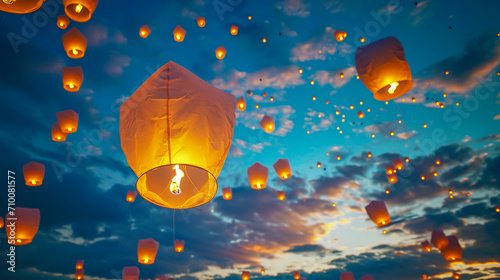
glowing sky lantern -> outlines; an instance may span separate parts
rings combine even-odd
[[[342,274],[340,276],[340,280],[354,280],[353,272],[342,272]]]
[[[231,200],[232,198],[232,191],[231,187],[225,187],[227,188],[223,188],[223,199],[226,200]]]
[[[365,118],[364,117],[364,115],[363,110],[362,112],[361,110],[357,112],[357,115],[359,119]]]
[[[239,111],[243,111],[245,110],[247,105],[246,106],[246,102],[243,96],[242,96],[236,101],[237,107],[237,108]]]
[[[0,1],[0,11],[16,14],[25,14],[34,12],[40,8],[45,0],[2,0],[4,1]]]
[[[31,243],[37,232],[39,227],[40,219],[40,213],[39,209],[29,208],[15,207],[14,211],[7,214],[6,219],[8,222],[11,218],[15,223],[15,229],[8,226],[6,232],[9,239],[9,244],[14,245],[25,245]],[[10,243],[12,239],[13,240],[13,244]],[[11,215],[12,212],[15,215]],[[14,232],[12,237],[12,232]]]
[[[186,34],[186,30],[184,30],[181,26],[177,25],[173,32],[174,40],[178,42],[182,42],[184,39]]]
[[[71,92],[75,92],[79,91],[83,81],[83,72],[81,66],[76,66],[78,67],[63,67],[62,78],[63,86],[65,90]]]
[[[158,242],[151,238],[147,239],[142,239],[138,241],[137,254],[138,258],[138,262],[142,264],[153,264],[155,260],[159,246],[159,242]]]
[[[437,248],[441,250],[445,248],[448,245],[449,241],[448,239],[442,230],[433,230],[431,236],[431,243]]]
[[[70,20],[66,15],[62,14],[57,17],[57,26],[61,29],[66,29],[68,26],[70,22]]]
[[[273,165],[273,167],[277,175],[283,180],[285,180],[291,177],[292,175],[290,164],[288,159],[278,159]]]
[[[253,189],[262,189],[266,188],[268,177],[268,168],[264,166],[258,162],[257,162],[251,166],[247,169],[247,173],[248,179],[250,184]]]
[[[126,201],[130,202],[134,202],[137,194],[137,191],[129,190],[127,193],[126,197]]]
[[[456,279],[460,279],[460,275],[458,273],[454,272],[452,272],[452,278]]]
[[[343,41],[347,35],[348,34],[344,31],[340,30],[336,30],[334,33],[334,35],[335,39],[339,42]]]
[[[386,174],[389,175],[396,173],[394,171],[394,166],[392,165],[387,165],[385,166]]]
[[[458,240],[455,236],[447,236],[448,242],[447,246],[442,249],[441,248],[441,252],[444,257],[447,261],[453,261],[460,260],[462,257],[462,252],[461,247]]]
[[[179,253],[184,251],[184,247],[185,243],[183,240],[175,240],[174,243],[174,248],[175,252],[178,252]]]
[[[232,25],[230,29],[230,33],[233,35],[237,35],[238,33],[238,26],[234,25]]]
[[[67,134],[76,132],[77,131],[79,116],[75,111],[71,110],[66,110],[64,111],[56,112],[56,116],[59,126],[61,129],[63,133],[67,133]]]
[[[360,280],[374,280],[373,276],[371,274],[367,274],[367,275],[362,276]]]
[[[300,275],[299,271],[293,271],[293,276],[295,280],[296,280],[300,279]]]
[[[250,272],[248,271],[243,271],[242,274],[242,280],[249,280],[250,276]]]
[[[84,261],[85,260],[77,260],[75,267],[75,269],[83,269]]]
[[[283,191],[277,191],[277,196],[280,201],[286,200],[285,199],[285,192]]]
[[[63,0],[63,4],[65,8],[65,12],[68,17],[77,22],[86,22],[90,19],[98,4],[99,0]]]
[[[169,62],[158,70],[138,88],[136,92],[120,106],[120,130],[121,146],[130,166],[139,178],[136,184],[138,193],[146,200],[161,207],[180,209],[192,208],[209,202],[217,192],[217,177],[221,170],[231,144],[235,119],[235,100],[234,96],[214,87],[179,65]]]
[[[199,27],[204,27],[206,24],[205,18],[201,16],[199,16],[196,20]]]
[[[391,219],[386,207],[385,203],[382,201],[371,201],[365,208],[366,211],[371,220],[379,227],[388,225],[391,221]]]
[[[223,59],[227,53],[226,49],[222,46],[218,47],[215,51],[216,57],[219,59]]]
[[[26,185],[29,186],[33,187],[40,186],[43,182],[44,177],[45,173],[45,165],[41,163],[38,163],[34,161],[31,161],[23,166],[23,173]]]
[[[62,131],[57,122],[53,124],[51,132],[52,140],[58,142],[65,141],[67,136],[67,134],[63,132]]]
[[[76,269],[75,272],[75,279],[78,280],[83,280],[84,278],[84,269]]]
[[[275,122],[274,117],[268,116],[269,115],[264,115],[264,116],[260,122],[260,126],[262,127],[264,131],[268,133],[272,133],[275,129]]]
[[[410,68],[404,56],[404,51],[400,42],[394,37],[388,37],[358,48],[355,55],[355,66],[360,79],[367,88],[372,91],[376,100],[384,101],[394,99],[406,93],[412,88],[413,84],[411,77]]]
[[[430,252],[432,249],[431,244],[427,241],[423,241],[425,242],[421,242],[421,246],[425,252]]]
[[[122,280],[139,280],[139,272],[140,274],[138,267],[134,266],[130,266],[132,267],[124,267],[122,271]]]
[[[85,54],[86,49],[87,45],[87,38],[76,28],[74,27],[61,36],[62,40],[63,46],[68,56],[69,57],[75,59],[82,58]]]
[[[4,225],[4,221],[3,217],[0,217],[0,228],[3,228],[5,224]]]
[[[150,35],[151,31],[151,30],[148,25],[144,25],[140,27],[139,32],[140,37],[145,38],[146,38]]]
[[[404,160],[401,158],[395,158],[393,159],[393,163],[394,167],[398,170],[400,170],[404,169]]]

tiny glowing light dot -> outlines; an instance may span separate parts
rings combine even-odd
[[[360,105],[363,105],[363,101],[360,101]]]
[[[335,207],[336,207],[336,203],[332,203],[332,206]]]
[[[18,239],[15,241],[18,243],[22,243],[22,240]]]
[[[355,108],[354,107],[351,103],[350,108],[351,109]]]
[[[253,19],[252,18],[249,14],[248,19],[249,20]]]
[[[301,68],[299,68],[299,73],[303,73],[303,69]]]
[[[345,114],[344,115],[343,113],[342,118],[345,118]]]
[[[416,98],[412,97],[412,102],[415,103],[416,102]]]
[[[424,123],[423,126],[425,128],[427,128],[427,124]]]
[[[265,39],[264,37],[262,40],[263,43],[266,43],[267,41],[266,37]]]
[[[459,106],[459,102],[455,102],[457,103],[454,105]]]
[[[445,93],[443,93],[443,97],[447,97],[447,94]]]
[[[447,71],[446,70],[445,75],[448,75],[449,73],[449,71]]]
[[[259,105],[257,104],[256,103],[255,108],[259,108]]]
[[[341,129],[339,132],[341,135],[343,133]]]
[[[329,153],[329,152],[327,152],[326,154],[328,157]]]
[[[358,76],[357,74],[356,79],[359,79],[359,75]]]
[[[339,115],[340,114],[339,110],[336,110],[336,115]]]
[[[372,157],[372,155],[370,151],[367,156],[370,158]]]
[[[342,158],[339,156],[337,156],[337,160],[340,160]]]
[[[373,135],[370,137],[375,138],[375,134],[371,134]]]
[[[340,73],[340,78],[344,78],[344,74],[342,73]]]
[[[214,209],[211,209],[211,212],[214,212]]]
[[[387,101],[385,101],[386,106],[389,102]]]
[[[337,130],[341,129],[339,128],[341,127],[337,126]]]
[[[394,136],[394,132],[392,130],[390,133],[391,136]]]
[[[270,101],[274,101],[274,98],[272,97],[270,97]]]
[[[345,122],[345,119],[342,119],[342,122]]]
[[[312,85],[314,85],[314,80],[311,80],[310,83]]]
[[[321,118],[321,114],[318,114],[318,118]]]
[[[328,99],[327,101],[326,99],[325,104],[328,105],[329,103]]]
[[[372,110],[369,108],[368,107],[367,112],[370,112]]]
[[[403,122],[400,120],[398,120],[398,123],[401,124]]]
[[[421,180],[425,180],[425,176],[421,176]]]
[[[365,42],[365,38],[361,37],[360,40],[361,43],[364,43]]]
[[[453,194],[453,191],[451,190],[450,189],[448,193],[450,194]]]
[[[307,130],[307,134],[310,134],[310,132],[311,131]]]
[[[453,195],[450,195],[449,198],[452,199],[453,199]]]
[[[441,103],[440,106],[440,108],[444,108],[444,104]]]
[[[314,100],[315,102],[316,98],[315,95],[314,97],[313,95],[312,100]]]
[[[391,193],[390,192],[389,189],[386,189],[385,192],[387,194]]]
[[[435,172],[433,174],[434,177],[438,176],[438,174],[439,173]]]
[[[383,234],[386,234],[387,233],[386,230],[383,230]]]
[[[467,196],[470,196],[471,195],[469,191],[467,194]]]

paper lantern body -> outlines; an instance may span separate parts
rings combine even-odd
[[[453,261],[460,260],[462,257],[462,252],[461,247],[458,240],[455,236],[449,236],[447,237],[448,241],[448,245],[441,250],[441,252],[444,257],[447,261]]]
[[[431,236],[431,243],[437,248],[441,250],[445,248],[448,244],[448,239],[442,230],[433,230]]]
[[[352,272],[342,272],[342,274],[340,276],[340,280],[354,280],[354,277]]]
[[[84,269],[76,269],[75,272],[75,279],[78,280],[83,280],[84,278]]]
[[[87,45],[87,38],[76,28],[74,27],[62,35],[63,46],[68,56],[69,57],[75,59],[82,58],[85,53]]]
[[[70,22],[70,20],[67,16],[63,14],[64,15],[59,15],[57,19],[57,26],[61,29],[66,29],[68,26]]]
[[[361,110],[357,112],[357,115],[359,119],[365,118],[364,117],[364,115],[363,110],[362,112]]]
[[[239,97],[241,98],[238,98],[237,103],[237,108],[239,111],[243,111],[245,110],[247,105],[246,106],[246,102],[244,98],[243,97]]]
[[[389,183],[393,184],[398,182],[397,176],[393,174],[389,175],[387,175]]]
[[[339,42],[343,41],[347,35],[345,31],[340,30],[336,30],[334,33],[334,35],[335,39]]]
[[[237,35],[238,33],[238,28],[239,30],[238,26],[234,25],[232,25],[230,31],[231,34],[233,35]]]
[[[31,13],[39,9],[42,5],[44,1],[45,0],[16,0],[18,1],[14,1],[10,4],[5,3],[4,1],[0,1],[0,11],[16,14],[24,14]]]
[[[83,73],[82,69],[79,65],[78,67],[64,67],[63,70],[62,76],[63,86],[65,90],[71,92],[75,92],[79,91],[80,88],[83,81]]]
[[[391,221],[391,219],[387,210],[385,203],[382,201],[371,201],[370,204],[365,207],[365,209],[368,215],[373,222],[379,227],[388,225]]]
[[[268,177],[268,168],[264,166],[258,162],[257,162],[251,166],[247,169],[247,174],[249,181],[250,184],[253,189],[262,189],[266,188]]]
[[[278,159],[273,165],[275,171],[278,176],[283,180],[285,180],[291,177],[292,175],[290,164],[288,159]]]
[[[147,239],[145,239],[139,240],[137,249],[138,261],[139,263],[144,264],[153,264],[155,260],[156,256],[159,246],[159,242],[158,242],[151,238]]]
[[[63,0],[63,4],[65,8],[65,12],[68,17],[73,20],[77,22],[86,22],[90,19],[98,4],[99,0]]]
[[[0,217],[0,228],[3,228],[5,224],[4,225],[4,221],[3,217]]]
[[[403,170],[404,168],[404,160],[401,158],[394,158],[393,160],[393,164],[396,169],[399,170]]]
[[[62,132],[61,128],[60,128],[58,123],[54,123],[52,129],[51,133],[52,137],[52,140],[58,142],[65,141],[67,136],[67,134]]]
[[[56,113],[56,117],[58,121],[59,127],[60,127],[62,132],[67,134],[76,132],[77,131],[79,115],[74,111],[72,110],[64,110],[66,111],[61,111]]]
[[[14,215],[12,216],[9,214],[7,215],[6,220],[7,222],[11,218],[17,218],[14,231],[14,239],[10,238],[9,241],[12,240],[14,241],[13,245],[25,245],[31,243],[37,232],[39,227],[40,219],[40,210],[33,208],[28,208],[16,207],[14,211]],[[11,237],[10,233],[11,231],[9,227],[7,227],[7,236]]]
[[[197,23],[199,27],[204,27],[206,24],[205,18],[200,16],[197,18]]]
[[[136,185],[138,193],[146,200],[161,207],[180,209],[192,208],[209,202],[217,192],[217,179],[226,158],[231,143],[235,121],[235,97],[214,87],[179,65],[169,62],[156,71],[131,97],[120,106],[120,135],[122,149],[131,168],[139,178]]]
[[[215,51],[216,57],[219,59],[223,59],[225,56],[227,52],[225,48],[222,46],[218,47]]]
[[[77,260],[75,268],[76,270],[81,269],[83,269],[84,261],[85,260]]]
[[[126,200],[129,202],[134,202],[136,197],[137,193],[136,191],[129,190],[127,193]]]
[[[183,251],[184,250],[184,246],[185,242],[182,240],[175,240],[174,243],[174,247],[175,251],[179,253]]]
[[[262,127],[264,131],[268,133],[272,133],[274,131],[275,127],[275,122],[274,117],[268,116],[269,115],[264,115],[264,116],[260,122],[260,126]]]
[[[425,242],[421,242],[421,245],[425,253],[426,252],[430,252],[432,249],[431,244],[427,241],[423,241]]]
[[[394,169],[395,169],[393,165],[387,165],[385,166],[386,172],[387,173],[385,174],[390,175],[394,173]]]
[[[374,280],[373,276],[370,274],[368,274],[363,276],[362,275],[361,280]]]
[[[138,280],[139,278],[139,271],[138,267],[134,266],[132,267],[124,267],[124,269],[122,271],[122,280]]]
[[[232,198],[232,191],[231,187],[225,187],[227,188],[223,188],[223,199],[226,200],[231,200]]]
[[[39,186],[43,183],[43,181],[45,173],[45,168],[44,164],[39,163],[32,161],[23,166],[23,173],[26,185],[34,187]]]
[[[147,26],[149,25],[145,25],[141,26],[139,31],[140,31],[139,33],[140,37],[145,38],[147,38],[151,32],[151,29]]]
[[[454,272],[452,274],[452,278],[456,279],[460,279],[460,275],[458,273]]]
[[[249,280],[250,276],[250,272],[248,271],[243,271],[242,274],[242,280]]]
[[[384,101],[394,99],[406,93],[412,88],[413,84],[411,77],[410,68],[406,60],[403,48],[399,40],[394,37],[389,37],[374,42],[365,46],[358,47],[355,54],[355,65],[359,78],[368,89],[372,91],[376,100]]]
[[[294,279],[298,280],[299,278],[300,280],[300,275],[299,271],[293,271],[293,275]]]
[[[173,32],[174,40],[178,42],[182,42],[184,40],[186,32],[181,26],[177,25]]]
[[[285,198],[285,192],[283,191],[277,191],[277,195],[278,199],[282,201],[285,200],[286,196]]]

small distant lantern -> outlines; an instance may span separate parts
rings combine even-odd
[[[85,260],[77,260],[75,268],[75,269],[79,270],[77,269],[83,269],[84,261]]]
[[[83,280],[84,278],[84,269],[76,269],[75,272],[75,279],[78,280]]]
[[[87,45],[87,38],[76,28],[74,27],[62,35],[62,40],[63,46],[68,56],[69,57],[75,59],[82,58],[85,54],[86,49]]]
[[[81,66],[76,66],[78,67],[63,67],[62,78],[64,90],[71,92],[75,92],[79,91],[83,81],[83,72]]]
[[[247,169],[247,173],[248,179],[250,184],[253,189],[262,189],[266,188],[268,177],[268,168],[264,166],[258,162],[257,162],[251,166]]]
[[[243,96],[239,98],[238,98],[236,102],[237,104],[237,109],[240,111],[244,111],[246,108],[246,102]]]
[[[25,181],[25,184],[32,187],[40,186],[43,182],[44,177],[45,173],[45,165],[34,161],[31,161],[23,166],[23,173]]]
[[[404,160],[400,158],[394,158],[393,160],[393,164],[396,169],[399,170],[405,169],[404,168]]]
[[[134,202],[137,195],[137,191],[135,191],[129,190],[127,193],[126,197],[126,201],[130,202]]]
[[[148,25],[144,25],[140,27],[139,33],[140,37],[145,38],[147,38],[151,32],[151,30]]]
[[[52,138],[52,140],[57,142],[61,142],[66,140],[67,134],[62,132],[61,128],[60,128],[58,123],[57,122],[53,124],[51,132]]]
[[[364,117],[364,115],[363,110],[362,112],[361,110],[357,112],[357,115],[359,119],[365,118]]]
[[[66,15],[62,14],[64,15],[59,15],[57,19],[57,26],[61,29],[66,29],[68,26],[70,22],[69,18]]]
[[[438,158],[437,157],[435,161],[436,165],[440,165],[441,163],[440,159]]]
[[[268,116],[269,115],[264,115],[264,116],[260,122],[260,126],[262,127],[264,131],[268,133],[272,133],[275,129],[275,122],[274,117]]]
[[[9,236],[9,240],[13,240],[14,241],[13,245],[25,245],[31,243],[37,232],[39,227],[40,219],[40,213],[39,209],[31,208],[27,208],[15,207],[14,212],[13,210],[14,215],[10,215],[12,211],[8,214],[9,218],[15,221],[15,227],[11,231],[10,226],[7,226],[7,235]],[[14,230],[14,239],[10,239],[10,232]]]
[[[175,240],[174,242],[174,246],[175,252],[178,252],[179,253],[184,251],[184,247],[185,243],[183,240]]]
[[[227,188],[223,188],[223,199],[226,200],[231,200],[232,198],[232,191],[231,187],[225,187]]]
[[[4,221],[3,217],[0,217],[0,228],[3,228],[4,226]]]
[[[427,241],[423,241],[425,242],[421,242],[421,245],[424,251],[426,252],[430,252],[432,249],[431,244]]]
[[[206,25],[205,18],[201,16],[199,16],[196,20],[199,27],[204,27]]]
[[[62,132],[67,134],[76,132],[77,131],[79,115],[74,111],[72,110],[64,110],[66,111],[61,111],[56,113],[56,117],[60,128],[61,128]]]
[[[132,267],[124,267],[122,271],[122,280],[138,280],[139,278],[139,271],[138,267],[134,266]]]
[[[249,280],[250,276],[250,272],[248,271],[243,271],[242,274],[242,280]]]
[[[441,250],[445,248],[448,245],[449,241],[448,239],[442,230],[433,230],[431,236],[431,243],[437,248]]]
[[[223,46],[219,46],[221,47],[218,47],[215,51],[217,59],[223,59],[225,56],[227,52],[225,48]]]
[[[238,26],[234,25],[232,25],[230,31],[231,34],[233,35],[237,35],[238,33]]]
[[[347,35],[348,34],[344,31],[340,30],[336,30],[334,33],[334,35],[335,39],[339,42],[343,41]]]
[[[293,271],[293,276],[295,280],[299,280],[300,279],[300,275],[299,271]]]
[[[173,32],[174,40],[178,42],[182,42],[184,39],[186,34],[186,30],[184,30],[181,26],[177,25]]]
[[[280,201],[286,200],[285,199],[285,192],[283,191],[277,191],[277,196]]]
[[[285,180],[291,177],[292,175],[290,164],[288,159],[278,159],[273,165],[275,171],[278,176],[283,180]]]
[[[373,222],[379,227],[388,225],[391,221],[391,219],[386,207],[385,203],[382,201],[371,201],[370,204],[365,207],[365,209],[368,215]]]
[[[452,277],[455,279],[460,279],[460,275],[458,273],[454,272],[452,272]]]
[[[398,182],[397,176],[394,174],[389,174],[391,175],[387,175],[389,183],[393,184]]]
[[[154,263],[160,243],[151,238],[147,239],[145,239],[139,240],[137,249],[138,261],[140,263],[149,265]]]

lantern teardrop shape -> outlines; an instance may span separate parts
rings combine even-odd
[[[139,280],[139,270],[137,266],[132,266],[130,267],[124,267],[122,271],[122,280]]]
[[[231,34],[233,35],[237,35],[238,33],[238,28],[239,30],[238,26],[234,25],[232,25],[230,31]]]
[[[278,199],[282,201],[285,200],[286,196],[285,198],[285,192],[283,191],[277,191],[277,195]]]
[[[156,256],[159,246],[159,242],[158,242],[151,238],[147,239],[145,239],[139,240],[137,249],[138,261],[139,263],[144,264],[153,264],[155,260]]]
[[[364,117],[364,115],[363,110],[362,112],[361,110],[357,112],[357,115],[359,119],[365,118]]]
[[[225,48],[222,46],[218,47],[215,51],[216,57],[219,59],[223,59],[225,56],[227,52]]]
[[[3,217],[0,217],[0,228],[3,228],[5,224],[4,225],[4,221]]]
[[[262,127],[264,131],[268,133],[272,133],[275,129],[275,122],[274,117],[268,116],[269,115],[264,115],[264,116],[260,122],[260,126]]]
[[[340,276],[340,280],[354,280],[353,272],[342,272],[342,274]]]
[[[31,161],[23,166],[23,173],[26,185],[29,186],[33,187],[40,186],[43,182],[44,177],[45,173],[45,165],[34,161]]]
[[[458,240],[455,236],[447,236],[448,241],[448,245],[441,250],[441,252],[444,257],[447,261],[451,261],[460,260],[462,257],[462,252],[461,247]]]
[[[85,53],[87,45],[87,38],[76,28],[74,27],[62,35],[62,40],[63,46],[68,56],[69,57],[75,59],[82,58]]]
[[[15,222],[15,228],[8,225],[6,230],[9,244],[14,245],[25,245],[31,243],[37,232],[39,227],[40,219],[40,213],[39,209],[29,208],[15,207],[13,214],[15,215],[11,215],[12,211],[7,214],[6,219],[7,221],[11,219]]]
[[[360,79],[365,86],[373,93],[376,100],[384,101],[394,99],[406,93],[411,89],[413,85],[410,68],[406,60],[403,48],[399,40],[394,37],[388,37],[364,46],[358,47],[355,54],[355,66]]]
[[[62,76],[63,86],[65,90],[71,92],[75,92],[79,91],[83,81],[83,72],[81,66],[76,66],[78,67],[63,67],[63,71]]]
[[[382,201],[371,201],[370,204],[365,207],[365,209],[368,215],[373,222],[379,227],[385,226],[389,224],[391,221],[391,219],[386,207],[385,203]]]
[[[432,249],[431,244],[427,241],[423,241],[425,242],[421,242],[421,247],[423,248],[424,252],[430,252]]]
[[[246,102],[243,96],[241,96],[241,97],[237,99],[237,108],[239,111],[243,111],[245,110],[247,105],[246,106]]]
[[[373,276],[370,274],[368,274],[363,276],[362,275],[361,280],[374,280]]]
[[[184,251],[184,246],[185,242],[182,240],[175,240],[174,242],[174,246],[175,252],[178,252],[179,253]]]
[[[98,4],[99,0],[63,0],[63,4],[65,8],[65,12],[68,17],[77,22],[86,22],[90,19]]]
[[[243,271],[242,274],[242,280],[249,280],[250,276],[250,272],[248,271]]]
[[[458,273],[454,272],[452,272],[452,278],[456,279],[460,279],[460,275]]]
[[[137,195],[137,192],[135,191],[129,190],[127,193],[126,197],[126,201],[130,202],[134,202]]]
[[[6,0],[8,1],[3,0],[5,1],[0,1],[0,11],[16,14],[25,14],[34,12],[40,8],[45,0]]]
[[[60,128],[58,123],[57,122],[53,124],[51,132],[52,140],[57,142],[61,142],[66,140],[67,134],[62,132],[61,128]]]
[[[448,239],[442,230],[433,230],[431,236],[431,243],[437,248],[441,250],[445,248],[448,245],[449,241]]]
[[[60,15],[59,15],[57,19],[57,26],[61,29],[66,29],[68,26],[70,22],[70,19],[64,14]]]
[[[273,165],[273,167],[277,175],[283,180],[285,180],[291,177],[292,175],[290,164],[288,159],[278,159]]]
[[[200,27],[204,27],[206,24],[205,18],[201,16],[199,16],[196,21],[197,21],[198,26]]]
[[[343,41],[347,35],[345,31],[341,30],[336,30],[334,33],[334,35],[335,39],[339,42]]]
[[[148,25],[144,25],[140,27],[139,33],[140,37],[145,38],[146,38],[150,35],[151,31],[151,30]]]
[[[174,40],[178,42],[182,42],[184,40],[186,32],[181,26],[177,25],[173,32]]]
[[[387,176],[389,183],[393,184],[398,182],[397,176],[394,174],[389,174],[391,175],[387,175]]]
[[[293,271],[293,276],[295,280],[296,280],[300,279],[300,275],[299,271]]]
[[[78,280],[83,280],[84,278],[84,269],[76,269],[75,272],[75,279]]]
[[[56,113],[56,117],[60,128],[62,132],[67,134],[76,132],[77,131],[79,116],[75,111],[71,110],[64,110],[66,111],[61,111]]]
[[[81,269],[83,269],[84,261],[85,260],[77,260],[75,268],[76,270]]]
[[[192,208],[210,202],[217,192],[217,179],[230,148],[235,121],[235,96],[214,87],[179,65],[169,62],[156,71],[132,96],[120,106],[120,130],[121,146],[129,165],[139,178],[136,184],[138,193],[146,200],[161,207],[180,209]]]
[[[253,189],[262,189],[266,188],[268,177],[268,168],[264,166],[258,162],[257,162],[251,166],[247,169],[247,173],[248,179],[250,184]]]
[[[400,170],[404,169],[404,160],[401,158],[395,158],[393,159],[393,163],[394,167],[398,170]]]
[[[231,200],[232,198],[232,191],[231,187],[225,187],[227,188],[223,188],[223,199],[226,200]]]

